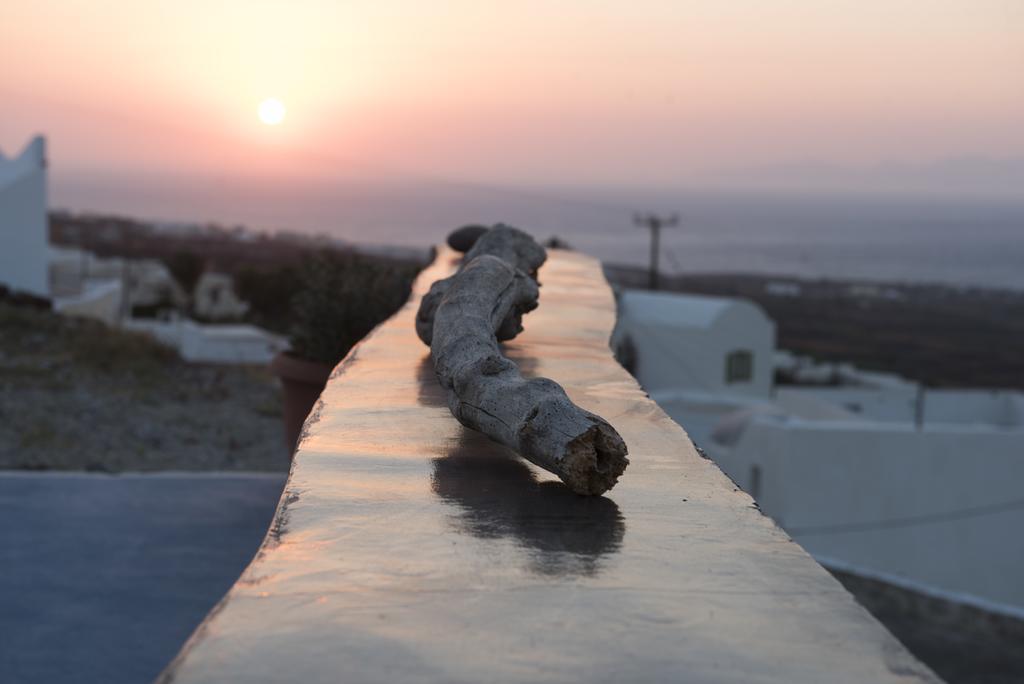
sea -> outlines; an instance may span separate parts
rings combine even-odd
[[[442,241],[452,229],[465,224],[502,222],[526,229],[542,241],[555,236],[573,248],[612,263],[646,266],[650,259],[650,232],[633,221],[638,212],[678,216],[677,226],[662,229],[659,268],[666,273],[747,273],[797,277],[976,286],[1024,290],[1024,192],[1018,197],[864,193],[715,191],[607,188],[517,188],[437,181],[282,180],[225,176],[197,178],[53,174],[50,206],[75,211],[111,213],[163,222],[216,223],[262,231],[288,231],[326,235],[353,243],[400,248],[425,248]]]

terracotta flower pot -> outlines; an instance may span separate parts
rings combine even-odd
[[[311,361],[294,356],[286,352],[281,352],[274,357],[270,365],[272,371],[282,382],[284,405],[284,419],[287,444],[292,453],[294,453],[303,425],[324,387],[332,369],[329,365]]]

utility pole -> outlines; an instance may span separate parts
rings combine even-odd
[[[634,217],[634,223],[639,226],[649,228],[651,232],[651,244],[649,278],[649,289],[654,290],[659,289],[660,231],[662,227],[673,227],[678,225],[679,220],[676,214],[664,217],[651,213],[646,214],[636,213]]]

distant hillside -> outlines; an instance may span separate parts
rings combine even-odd
[[[778,347],[826,361],[848,361],[862,368],[896,373],[935,387],[1024,388],[1024,293],[991,289],[801,279],[786,277],[723,274],[662,277],[663,290],[746,298],[759,304],[778,325]],[[612,284],[628,287],[645,287],[647,280],[646,270],[609,264],[604,271]]]

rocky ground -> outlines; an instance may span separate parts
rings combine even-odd
[[[143,336],[114,330],[92,321],[63,317],[51,312],[0,303],[0,469],[45,469],[106,471],[201,470],[287,471],[289,463],[282,426],[280,390],[274,378],[263,368],[188,364],[168,349]]]

